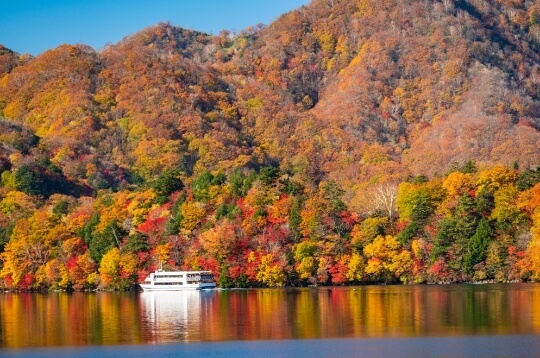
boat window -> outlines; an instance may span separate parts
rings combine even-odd
[[[183,283],[181,282],[155,282],[154,285],[183,285]]]

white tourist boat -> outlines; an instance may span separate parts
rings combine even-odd
[[[139,284],[143,289],[145,291],[167,291],[190,290],[197,290],[212,289],[216,287],[216,283],[212,272],[208,271],[167,271],[157,270],[149,275],[144,281],[145,282]]]

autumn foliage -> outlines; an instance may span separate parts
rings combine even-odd
[[[539,80],[540,13],[534,1],[468,1],[314,0],[308,5],[284,15],[268,26],[251,27],[237,33],[223,31],[215,36],[162,23],[144,30],[98,52],[86,45],[62,45],[33,58],[0,46],[0,284],[7,289],[127,289],[161,264],[172,269],[208,269],[214,271],[222,287],[346,284],[374,282],[440,282],[540,280],[540,188],[540,91]]]

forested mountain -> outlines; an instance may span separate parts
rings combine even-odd
[[[214,36],[161,23],[131,36],[98,52],[85,45],[63,45],[33,58],[0,46],[0,219],[1,279],[7,288],[63,288],[126,287],[164,261],[172,268],[207,268],[219,273],[222,286],[347,283],[400,280],[404,282],[537,279],[540,275],[540,264],[532,253],[537,251],[540,142],[540,3],[520,0],[313,0],[310,4],[280,17],[272,24]]]

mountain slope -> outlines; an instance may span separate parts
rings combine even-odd
[[[531,166],[539,162],[540,90],[538,83],[538,6],[530,2],[444,1],[317,1],[284,15],[266,28],[250,28],[234,36],[224,31],[217,37],[160,23],[97,53],[83,46],[63,46],[22,62],[10,50],[2,49],[2,70],[7,73],[0,84],[0,109],[5,117],[24,123],[43,139],[41,149],[72,178],[90,183],[94,177],[107,178],[108,185],[128,184],[136,178],[151,179],[167,168],[179,168],[188,176],[208,169],[229,171],[237,167],[277,164],[289,173],[314,184],[329,176],[349,190],[348,197],[355,196],[353,188],[362,183],[398,180],[412,174],[434,175],[446,172],[453,164],[473,160],[487,165],[497,163]]]

